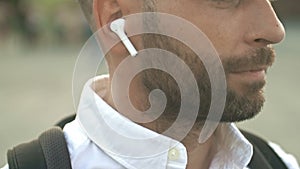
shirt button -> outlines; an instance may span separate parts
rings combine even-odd
[[[169,160],[177,160],[179,157],[179,151],[177,149],[173,148],[174,149],[169,150],[168,155]]]

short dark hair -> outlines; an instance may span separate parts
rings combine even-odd
[[[78,0],[78,1],[85,16],[93,32],[94,31],[98,31],[96,29],[95,21],[93,15],[93,0]],[[149,11],[153,12],[155,8],[155,4],[157,0],[143,0],[144,2],[144,11],[151,12]]]
[[[93,31],[96,31],[96,27],[93,16],[93,0],[78,0],[78,1],[85,16],[85,17],[87,20],[90,26]]]

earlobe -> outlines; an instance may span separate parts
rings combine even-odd
[[[93,3],[93,15],[95,23],[97,30],[101,28],[107,24],[114,20],[122,17],[122,13],[119,5],[117,1],[115,0],[94,0]]]

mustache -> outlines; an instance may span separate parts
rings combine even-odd
[[[275,50],[271,47],[263,47],[265,48],[260,48],[246,52],[243,56],[239,55],[240,56],[234,56],[224,59],[222,59],[223,67],[225,71],[226,74],[231,73],[243,72],[248,71],[252,71],[264,69],[265,70],[273,64],[275,60]]]

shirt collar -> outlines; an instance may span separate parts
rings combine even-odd
[[[219,126],[215,132],[215,134],[217,138],[218,151],[213,160],[211,164],[210,169],[234,169],[245,168],[249,163],[253,154],[253,148],[251,144],[249,142],[242,134],[238,129],[233,123],[224,123],[219,125]]]
[[[168,137],[159,134],[153,131],[143,127],[131,121],[119,113],[111,107],[100,97],[93,90],[91,86],[94,81],[104,81],[96,84],[104,84],[103,89],[106,83],[105,80],[108,76],[100,76],[91,79],[87,82],[83,90],[77,112],[77,119],[85,133],[92,141],[110,156],[125,167],[131,169],[135,168],[154,169],[163,169],[167,168],[172,169],[176,169],[185,168],[187,163],[187,155],[186,148],[179,142]],[[216,136],[219,141],[218,152],[213,160],[210,168],[244,168],[250,161],[252,154],[252,146],[239,131],[234,124],[221,124],[217,129]]]

